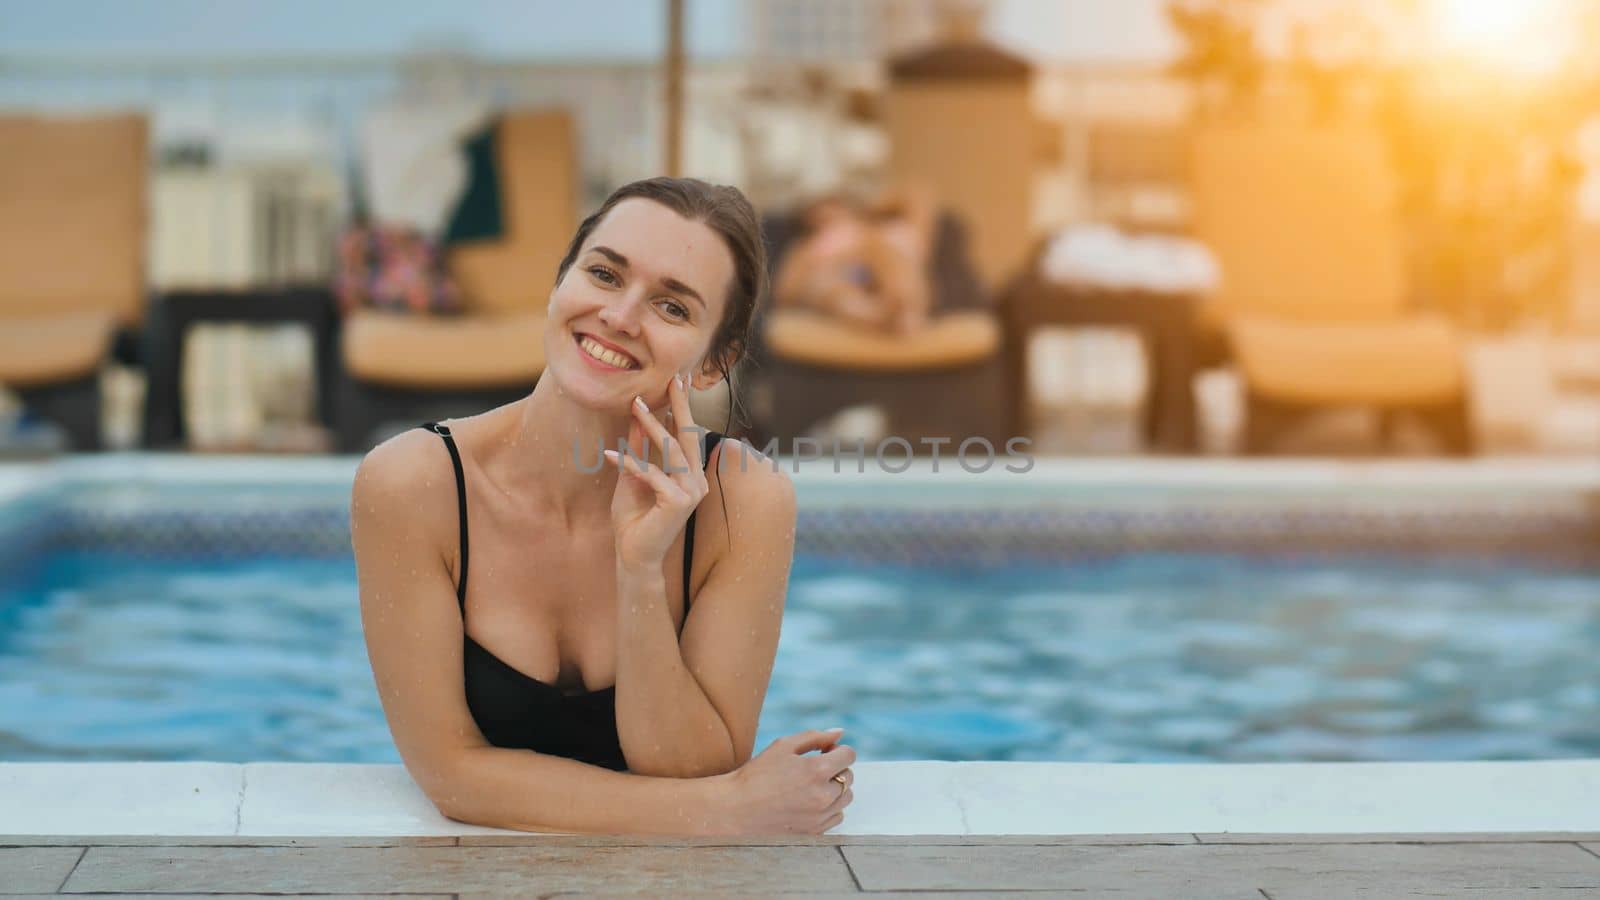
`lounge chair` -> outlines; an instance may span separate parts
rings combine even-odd
[[[467,312],[457,316],[422,316],[363,310],[350,314],[342,332],[343,375],[338,414],[340,447],[347,452],[363,451],[373,443],[375,429],[390,423],[440,419],[479,411],[526,395],[543,371],[544,311],[560,257],[576,223],[578,177],[573,118],[564,111],[514,112],[501,117],[495,148],[505,234],[501,239],[456,245],[449,251],[448,266],[463,291]]]
[[[1321,409],[1360,405],[1379,411],[1381,433],[1386,435],[1398,414],[1411,414],[1436,433],[1444,450],[1455,455],[1472,452],[1463,349],[1455,328],[1442,316],[1411,307],[1394,178],[1380,135],[1363,129],[1253,126],[1207,128],[1194,136],[1191,159],[1195,230],[1221,263],[1222,286],[1207,315],[1222,324],[1246,390],[1245,453],[1266,453],[1296,420]]]
[[[148,126],[142,114],[71,117],[0,114],[0,295],[0,382],[19,393],[26,407],[61,427],[76,451],[100,448],[100,372],[120,333],[140,326],[147,305],[144,278],[146,219]]]
[[[783,452],[792,452],[792,440],[811,432],[834,413],[858,405],[876,405],[886,413],[888,433],[912,442],[917,453],[930,452],[921,439],[947,437],[953,441],[944,452],[951,453],[967,437],[986,437],[1001,451],[1010,415],[1001,356],[1001,327],[972,265],[963,227],[956,218],[946,213],[938,218],[928,272],[933,288],[930,324],[922,332],[906,337],[869,332],[806,310],[774,310],[768,303],[757,321],[751,364],[743,370],[742,395],[754,415],[752,436],[760,443],[777,437]],[[791,215],[769,216],[764,224],[773,272],[797,235]]]

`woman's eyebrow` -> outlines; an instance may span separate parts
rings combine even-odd
[[[703,308],[707,305],[701,295],[689,286],[674,278],[670,277],[662,278],[662,283],[668,290],[691,298],[698,302]]]
[[[697,302],[704,308],[706,303],[702,296],[692,288],[675,278],[669,276],[661,279],[661,284],[670,291],[691,298]],[[629,262],[626,257],[613,249],[602,245],[595,245],[591,250],[599,253],[621,268],[628,268]]]
[[[598,245],[591,248],[592,252],[598,252],[620,267],[626,268],[630,265],[627,258],[613,249],[605,246]]]

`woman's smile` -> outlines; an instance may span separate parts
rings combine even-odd
[[[575,341],[584,357],[597,369],[610,372],[628,371],[641,368],[640,363],[630,355],[616,346],[584,333],[578,332],[575,336]]]

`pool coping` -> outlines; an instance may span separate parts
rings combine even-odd
[[[1600,518],[1600,460],[1509,457],[1450,461],[1379,458],[1370,459],[1308,458],[1262,460],[1160,457],[1037,457],[1028,473],[1011,473],[998,466],[983,473],[964,472],[953,460],[935,460],[916,458],[905,472],[878,471],[870,463],[858,474],[846,460],[838,473],[828,458],[797,464],[792,457],[775,461],[791,477],[801,509],[814,512],[854,509],[958,513],[963,510],[1061,508],[1063,504],[1150,513],[1203,509],[1257,510],[1286,504],[1325,510],[1369,510],[1500,509],[1582,518]],[[0,462],[0,511],[64,497],[135,496],[143,489],[168,486],[203,487],[349,489],[359,457],[199,456],[155,453],[72,455],[44,461]],[[316,500],[316,508],[343,509],[343,494],[334,502]]]
[[[858,762],[855,801],[834,835],[1112,835],[1501,834],[1600,835],[1600,759],[1536,761],[1185,764],[900,761]],[[520,833],[450,822],[437,812],[400,765],[292,763],[135,763],[2,763],[0,773],[0,843],[23,837],[104,835],[236,838],[393,837],[489,838]]]
[[[1196,484],[1249,487],[1280,486],[1292,487],[1372,485],[1433,487],[1490,482],[1507,487],[1600,488],[1600,459],[1509,456],[1455,460],[1387,457],[1359,458],[1329,457],[1231,458],[1150,456],[1036,456],[1026,472],[1009,472],[999,463],[985,472],[965,471],[954,458],[913,457],[904,471],[884,471],[869,459],[859,473],[853,457],[806,459],[779,456],[771,460],[800,485],[847,482],[854,486],[894,483],[1005,483],[1040,479],[1053,484],[1125,484],[1169,487]],[[361,458],[353,455],[288,456],[278,455],[206,455],[130,452],[68,455],[46,460],[0,461],[0,499],[41,484],[65,480],[252,481],[349,482]]]

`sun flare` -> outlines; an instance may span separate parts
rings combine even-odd
[[[1443,49],[1449,53],[1530,72],[1545,71],[1559,60],[1558,46],[1568,37],[1559,25],[1566,0],[1433,0],[1435,31]]]

